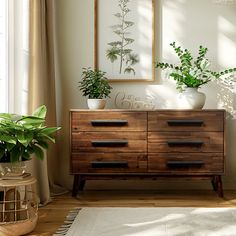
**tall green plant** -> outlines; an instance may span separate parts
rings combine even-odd
[[[178,65],[160,62],[156,62],[156,68],[164,69],[169,69],[172,71],[169,76],[175,80],[177,85],[177,89],[181,91],[188,87],[194,88],[198,88],[214,79],[217,79],[224,75],[229,74],[236,71],[236,68],[227,69],[219,72],[213,71],[209,69],[210,63],[206,56],[208,48],[201,46],[199,47],[198,54],[197,58],[194,60],[191,52],[187,49],[183,49],[179,46],[176,46],[175,42],[170,44],[179,58],[180,64]]]
[[[109,84],[108,80],[105,76],[106,72],[101,71],[96,69],[94,70],[90,68],[83,68],[82,75],[82,81],[79,82],[79,87],[83,94],[83,96],[88,96],[89,99],[100,99],[108,97],[110,93],[112,88]]]
[[[46,106],[43,105],[36,109],[32,115],[28,116],[24,116],[15,114],[3,113],[0,114],[0,162],[15,162],[20,161],[27,160],[31,158],[31,154],[35,154],[37,158],[42,159],[44,158],[44,154],[43,149],[47,149],[49,145],[48,146],[48,141],[55,142],[54,133],[61,128],[59,127],[47,127],[44,125],[47,111]]]
[[[118,5],[120,10],[121,11],[113,15],[117,18],[117,19],[119,23],[110,27],[113,29],[113,33],[114,33],[118,36],[119,40],[108,43],[110,47],[106,52],[107,57],[112,63],[119,59],[119,73],[131,73],[135,74],[135,70],[133,66],[140,61],[137,54],[133,53],[133,50],[129,47],[135,40],[127,36],[130,34],[129,30],[134,24],[134,22],[127,20],[128,15],[131,10],[128,8],[128,4],[131,0],[118,0],[119,4]],[[123,69],[124,65],[126,67]]]

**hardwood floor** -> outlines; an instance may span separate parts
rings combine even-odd
[[[236,191],[225,191],[225,196],[223,199],[218,197],[214,191],[201,191],[197,190],[191,191],[166,191],[136,190],[138,191],[131,190],[129,191],[85,191],[79,194],[78,198],[72,198],[70,193],[60,196],[55,197],[53,201],[46,206],[39,209],[39,218],[37,226],[33,232],[28,235],[33,236],[51,236],[63,222],[70,209],[78,207],[236,207]]]

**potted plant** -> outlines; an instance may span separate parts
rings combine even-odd
[[[102,109],[105,107],[106,101],[105,97],[109,97],[112,87],[109,85],[108,80],[105,76],[106,72],[104,72],[100,70],[88,68],[83,68],[82,77],[82,81],[79,82],[79,87],[82,92],[83,96],[88,96],[87,104],[90,109]]]
[[[48,141],[56,142],[55,141],[54,133],[61,128],[59,127],[46,127],[44,124],[47,110],[45,105],[38,108],[34,111],[32,115],[26,116],[14,114],[4,113],[0,113],[0,159],[1,175],[16,175],[21,174],[25,171],[21,169],[25,167],[24,161],[31,159],[31,155],[34,154],[38,158],[42,160],[44,157],[44,149],[48,148]]]
[[[181,64],[177,65],[167,63],[159,62],[156,63],[155,67],[165,70],[166,69],[170,69],[171,73],[168,75],[176,81],[176,89],[183,93],[180,97],[185,98],[181,100],[187,104],[182,104],[184,108],[197,108],[201,109],[204,105],[205,101],[205,94],[198,92],[197,89],[211,81],[215,79],[219,79],[220,77],[231,73],[236,71],[236,68],[228,69],[219,72],[213,71],[209,69],[210,65],[209,61],[206,57],[206,55],[208,48],[201,46],[199,48],[198,55],[195,61],[191,53],[188,49],[183,49],[179,46],[176,46],[175,42],[170,44],[179,58]]]

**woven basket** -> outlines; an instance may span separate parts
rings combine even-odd
[[[38,217],[38,199],[36,193],[36,182],[35,178],[29,176],[20,180],[13,179],[1,180],[0,183],[0,236],[14,236],[23,235],[33,231],[36,225]]]

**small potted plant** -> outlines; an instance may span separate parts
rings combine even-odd
[[[168,69],[172,72],[168,75],[176,81],[176,89],[183,93],[182,98],[186,98],[185,100],[186,104],[181,104],[184,106],[180,108],[193,108],[200,109],[204,106],[205,100],[205,94],[198,92],[197,89],[211,81],[215,79],[219,79],[220,77],[231,73],[236,71],[236,68],[228,69],[219,72],[213,71],[209,69],[210,65],[209,61],[206,57],[206,55],[208,48],[201,46],[199,48],[198,55],[195,61],[191,53],[188,49],[183,49],[179,46],[176,46],[175,42],[170,44],[181,61],[179,65],[169,64],[170,63],[157,62],[155,66],[157,68],[164,69],[162,70]],[[182,99],[183,103],[185,101]]]
[[[19,175],[23,174],[25,167],[26,169],[25,161],[30,160],[33,154],[40,159],[44,159],[44,149],[47,149],[49,145],[48,142],[50,141],[55,142],[54,133],[61,128],[59,127],[46,127],[44,124],[47,110],[45,104],[36,109],[32,115],[26,116],[14,114],[4,113],[0,113],[0,173],[2,176],[11,175]]]
[[[90,109],[102,109],[104,108],[106,103],[106,99],[104,98],[108,97],[111,92],[112,87],[109,85],[108,80],[105,76],[106,72],[104,72],[100,70],[88,68],[83,68],[82,77],[82,81],[79,82],[79,87],[82,92],[83,96],[87,96],[88,98],[87,102],[89,110]]]

